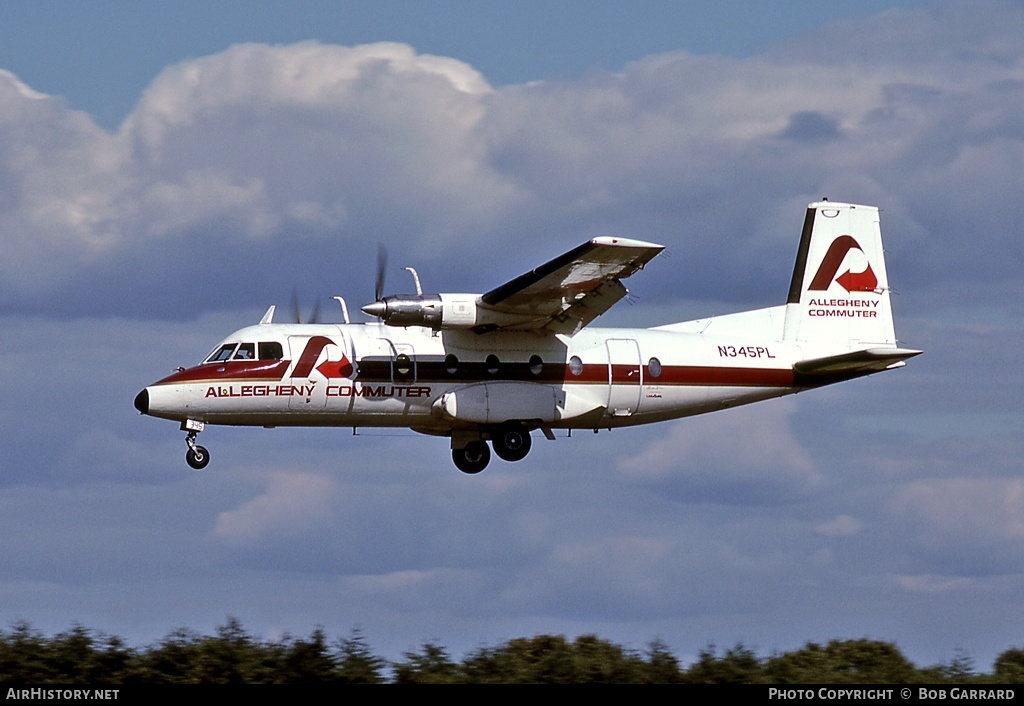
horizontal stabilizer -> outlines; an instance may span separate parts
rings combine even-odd
[[[919,355],[922,351],[910,349],[881,347],[796,362],[793,369],[798,373],[812,375],[852,374],[878,372],[888,369],[901,366],[906,359]]]

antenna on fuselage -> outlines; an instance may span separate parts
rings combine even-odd
[[[411,273],[414,281],[416,293],[419,297],[423,294],[422,289],[418,275],[415,269],[411,267],[404,267],[403,269]]]
[[[335,296],[332,298],[338,301],[342,311],[343,319],[345,324],[351,323],[346,303],[343,297],[339,296]]]

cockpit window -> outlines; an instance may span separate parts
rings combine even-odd
[[[259,342],[259,358],[262,360],[280,360],[284,358],[282,344],[278,342]]]
[[[241,343],[238,348],[233,357],[234,360],[255,360],[255,343]]]
[[[229,360],[234,352],[238,344],[236,342],[223,345],[208,358],[206,362],[220,362]]]

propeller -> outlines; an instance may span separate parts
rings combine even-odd
[[[377,265],[375,286],[374,295],[374,300],[378,301],[382,299],[388,256],[387,251],[385,247],[382,243],[378,243],[377,258]]]
[[[361,310],[368,315],[383,318],[387,310],[387,304],[382,300],[383,296],[384,286],[388,257],[386,248],[382,243],[378,243],[376,277],[374,289],[374,301],[362,307]]]
[[[306,323],[315,324],[319,323],[320,309],[320,302],[319,298],[315,300],[314,304],[309,316],[308,320],[304,322],[302,318],[297,288],[293,288],[291,302],[292,314],[293,322],[299,324]]]
[[[391,326],[426,326],[439,330],[443,322],[443,302],[440,294],[423,295],[418,275],[414,269],[409,267],[404,268],[412,275],[416,291],[416,295],[392,295],[384,297],[384,281],[388,258],[387,252],[383,244],[378,244],[377,267],[377,274],[374,291],[375,300],[360,308],[364,313],[382,320],[384,324]]]

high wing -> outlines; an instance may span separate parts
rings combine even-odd
[[[498,319],[505,315],[516,322],[495,327],[506,330],[543,330],[572,335],[603,313],[628,293],[621,281],[641,269],[662,250],[664,246],[632,239],[613,237],[598,237],[482,295],[477,306],[495,313]]]

